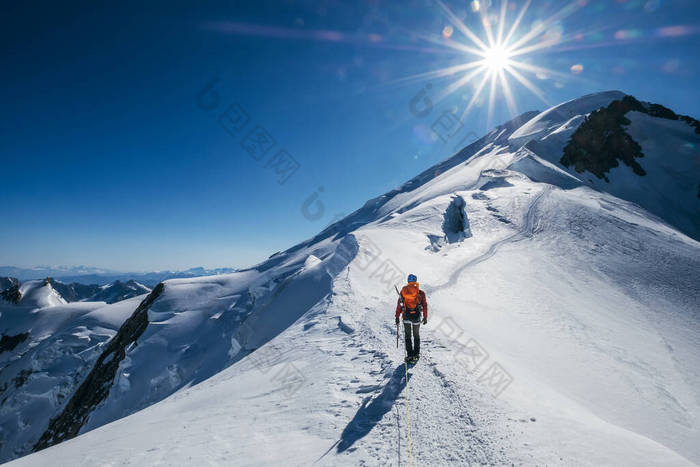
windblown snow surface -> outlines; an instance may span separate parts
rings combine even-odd
[[[539,115],[529,113],[498,128],[459,153],[393,191],[371,201],[344,220],[311,239],[248,270],[224,276],[166,281],[164,290],[149,309],[147,329],[127,351],[108,397],[92,411],[79,436],[16,461],[12,465],[346,465],[409,465],[461,465],[692,465],[700,462],[700,243],[643,208],[644,200],[618,198],[561,166],[555,156],[586,114],[623,95],[615,92],[586,96]],[[393,312],[397,298],[392,285],[402,283],[408,271],[417,275],[427,295],[431,314],[423,329],[421,362],[407,369],[403,364],[403,344],[397,349]],[[650,167],[645,183],[668,176]],[[461,236],[443,229],[457,224],[469,229]],[[631,169],[624,165],[614,170],[632,178]],[[696,138],[679,127],[675,137]],[[462,205],[465,219],[445,218],[459,214]],[[655,122],[645,118],[646,131]]]
[[[71,396],[101,352],[103,345],[114,336],[124,321],[144,297],[144,295],[112,305],[101,302],[79,302],[67,304],[51,285],[42,281],[30,281],[21,287],[27,293],[17,305],[0,300],[0,328],[3,344],[0,357],[0,454],[4,460],[29,452],[56,412]]]

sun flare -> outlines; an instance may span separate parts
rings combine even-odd
[[[508,66],[511,55],[508,50],[501,46],[497,45],[488,49],[484,52],[484,61],[487,68],[493,72],[499,72]]]
[[[478,34],[465,24],[464,14],[458,16],[441,0],[434,0],[450,24],[441,30],[439,37],[422,35],[425,40],[463,53],[468,58],[462,63],[410,76],[403,79],[451,79],[438,97],[440,101],[452,93],[466,90],[467,102],[461,113],[460,121],[473,108],[484,101],[479,97],[484,93],[488,94],[487,125],[491,124],[496,98],[502,96],[511,115],[517,115],[517,107],[512,87],[513,83],[522,86],[547,105],[551,105],[542,91],[527,75],[533,75],[540,79],[544,76],[563,81],[570,79],[569,75],[533,64],[531,59],[534,54],[572,39],[551,33],[558,22],[579,10],[586,2],[568,1],[550,17],[539,19],[529,27],[521,26],[532,0],[526,0],[518,11],[508,0],[500,0],[500,12],[488,13],[488,7],[474,1],[473,14],[481,16],[479,23],[483,28],[483,34]],[[508,11],[515,13],[508,19]]]

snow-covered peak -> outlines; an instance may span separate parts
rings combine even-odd
[[[62,305],[67,303],[65,299],[53,288],[49,280],[35,280],[25,282],[20,286],[19,290],[21,294],[20,304],[27,307],[38,308]]]
[[[452,169],[472,159],[508,146],[508,137],[516,130],[537,115],[539,111],[528,111],[493,129],[484,136],[446,159],[422,172],[395,189],[369,200],[361,207],[347,216],[331,225],[312,238],[295,246],[281,254],[274,255],[273,262],[280,262],[285,255],[334,236],[337,238],[364,225],[391,215],[395,212],[408,209],[412,203],[417,203],[421,199],[426,199],[439,193],[443,194],[451,189],[439,180],[445,180],[448,173],[454,173]],[[451,178],[450,183],[463,186],[470,181]],[[429,185],[436,188],[438,192],[423,191],[419,189]],[[479,163],[471,165],[470,175],[475,171],[477,179]]]
[[[141,284],[134,280],[130,280],[125,282],[118,280],[113,283],[101,286],[98,291],[87,299],[89,301],[103,301],[107,303],[114,303],[129,298],[149,293],[151,289],[142,284]]]
[[[589,94],[560,104],[543,111],[520,127],[509,136],[509,140],[514,144],[524,144],[529,139],[540,137],[547,133],[555,130],[575,118],[583,116],[591,112],[607,105],[614,100],[620,99],[626,95],[623,92],[615,90]]]

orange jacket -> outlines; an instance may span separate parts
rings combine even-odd
[[[423,319],[427,319],[428,310],[428,306],[425,294],[423,290],[419,290],[419,294],[420,302],[422,306]],[[398,297],[397,304],[395,313],[395,317],[397,318],[402,315],[403,310],[401,305],[402,297]]]

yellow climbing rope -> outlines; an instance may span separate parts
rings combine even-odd
[[[406,360],[404,364],[405,369],[406,399],[406,410],[407,426],[408,448],[408,459],[409,467],[413,466],[412,465],[412,442],[411,435],[410,412],[410,396],[408,382],[408,363]],[[405,331],[405,326],[404,329],[404,341],[406,340]],[[405,356],[407,356],[407,352],[405,347]]]

